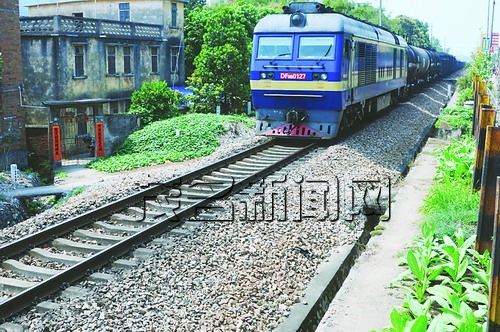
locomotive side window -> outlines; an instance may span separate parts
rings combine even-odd
[[[299,58],[322,58],[333,59],[334,55],[334,37],[333,36],[329,37],[301,37],[299,43]]]
[[[287,36],[283,37],[260,37],[258,41],[258,49],[257,58],[274,58],[279,56],[281,60],[282,59],[291,59],[292,41],[292,36]]]

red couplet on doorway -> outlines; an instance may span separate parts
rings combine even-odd
[[[60,125],[53,125],[52,128],[52,142],[53,160],[56,161],[60,161],[62,160],[62,156],[61,135],[61,129]]]
[[[103,122],[96,122],[95,125],[95,135],[96,153],[96,157],[103,157],[105,156],[104,143],[104,126]]]

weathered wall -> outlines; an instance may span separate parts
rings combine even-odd
[[[95,0],[97,1],[87,2],[78,1],[72,2],[63,2],[48,4],[33,5],[29,7],[29,16],[44,16],[59,15],[72,16],[76,13],[82,13],[83,17],[104,19],[111,20],[120,20],[119,8],[119,4],[126,1],[120,0],[113,1],[111,0]],[[172,2],[177,3],[177,22],[176,27],[183,28],[184,24],[184,1],[146,0],[129,0],[130,8],[130,21],[144,23],[165,25],[166,29],[172,27],[172,10],[171,6]]]
[[[125,38],[107,38],[99,36],[75,37],[64,35],[57,36],[45,35],[22,35],[22,46],[24,77],[24,97],[27,104],[41,106],[43,102],[52,101],[66,101],[90,99],[129,99],[134,90],[139,90],[144,82],[163,80],[170,82],[170,59],[167,41],[147,40]],[[84,53],[84,77],[75,77],[75,46],[83,47]],[[116,74],[108,75],[106,49],[109,45],[116,48]],[[131,62],[132,74],[124,74],[124,50],[127,46],[132,50]],[[152,47],[158,47],[159,61],[158,73],[152,73],[151,61],[152,53]]]
[[[105,155],[108,156],[113,153],[118,146],[120,144],[124,141],[126,137],[136,130],[138,129],[138,122],[139,116],[134,114],[123,114],[119,115],[105,115],[101,117],[97,117],[97,120],[102,119],[104,123],[105,149]]]
[[[16,163],[20,169],[28,166],[26,148],[25,123],[24,112],[20,105],[18,88],[22,82],[22,68],[20,42],[19,9],[17,0],[5,0],[0,2],[0,53],[2,53],[3,63],[3,72],[1,73],[0,88],[0,169],[8,170],[11,163]]]

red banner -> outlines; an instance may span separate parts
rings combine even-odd
[[[96,157],[104,157],[105,155],[104,142],[104,126],[103,122],[96,122],[95,125],[95,137],[96,153]]]
[[[61,135],[61,129],[59,125],[53,125],[52,128],[52,139],[53,159],[55,161],[60,161],[62,160],[62,156]]]

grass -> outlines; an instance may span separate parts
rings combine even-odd
[[[458,228],[462,228],[467,237],[475,233],[478,214],[480,196],[480,192],[472,192],[471,187],[471,182],[465,181],[454,181],[444,180],[437,183],[431,190],[427,197],[421,210],[425,217],[424,220],[434,230],[436,238],[441,238],[446,235],[451,236],[456,232]]]
[[[118,148],[115,155],[106,158],[102,158],[87,164],[87,167],[105,172],[116,172],[170,162],[180,162],[205,156],[213,153],[219,145],[218,137],[226,132],[227,124],[242,122],[250,128],[254,125],[253,119],[244,116],[205,114],[187,114],[173,118],[155,122],[131,134]]]

